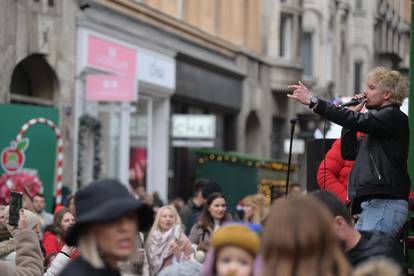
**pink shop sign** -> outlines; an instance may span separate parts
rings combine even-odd
[[[86,99],[89,101],[131,101],[135,100],[135,79],[133,76],[129,77],[123,77],[107,75],[88,75],[86,79]]]
[[[125,46],[97,37],[93,35],[88,35],[87,65],[95,68],[123,75],[131,76],[135,76],[136,70],[136,53],[135,49],[129,48]]]

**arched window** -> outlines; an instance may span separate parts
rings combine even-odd
[[[10,86],[11,102],[15,103],[34,104],[48,106],[53,106],[58,87],[58,83],[56,75],[54,71],[46,61],[43,55],[39,54],[32,54],[21,61],[14,69]]]

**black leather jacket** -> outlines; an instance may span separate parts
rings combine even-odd
[[[341,151],[342,155],[345,160],[355,160],[348,182],[348,197],[353,200],[366,197],[373,198],[383,198],[408,199],[410,187],[410,180],[407,169],[407,164],[409,141],[409,134],[408,117],[399,109],[399,105],[395,104],[388,105],[377,110],[371,110],[365,113],[354,112],[344,108],[337,107],[324,101],[320,100],[314,111],[327,119],[344,127],[342,133]],[[367,134],[362,139],[357,138],[356,132],[362,132]]]
[[[357,245],[345,253],[347,257],[352,266],[356,266],[361,263],[371,258],[381,257],[388,258],[394,261],[403,268],[404,266],[404,259],[402,247],[400,245],[394,238],[376,231],[370,232],[361,232],[361,238]]]

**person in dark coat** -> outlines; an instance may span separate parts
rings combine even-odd
[[[81,256],[72,262],[62,271],[61,276],[93,276],[97,275],[114,276],[120,276],[118,268],[118,262],[127,260],[133,254],[136,247],[136,239],[139,230],[145,231],[151,226],[153,219],[153,212],[151,208],[135,199],[128,191],[125,185],[114,179],[104,179],[95,181],[75,194],[75,202],[77,218],[76,222],[69,230],[66,237],[66,243],[71,246],[77,245]]]
[[[354,228],[351,216],[345,207],[333,193],[320,190],[310,194],[325,205],[334,217],[335,231],[344,246],[348,260],[354,267],[367,260],[373,258],[383,257],[388,258],[394,261],[402,267],[404,267],[404,257],[402,253],[402,248],[395,238],[377,231],[359,231]]]

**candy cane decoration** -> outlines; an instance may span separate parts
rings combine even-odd
[[[57,140],[57,152],[56,173],[56,204],[61,204],[62,200],[62,190],[63,168],[63,162],[64,154],[63,141],[60,129],[55,125],[52,121],[45,118],[34,118],[25,123],[19,131],[16,138],[16,142],[20,141],[27,130],[32,126],[36,124],[45,124],[51,128],[54,132],[56,136]]]

